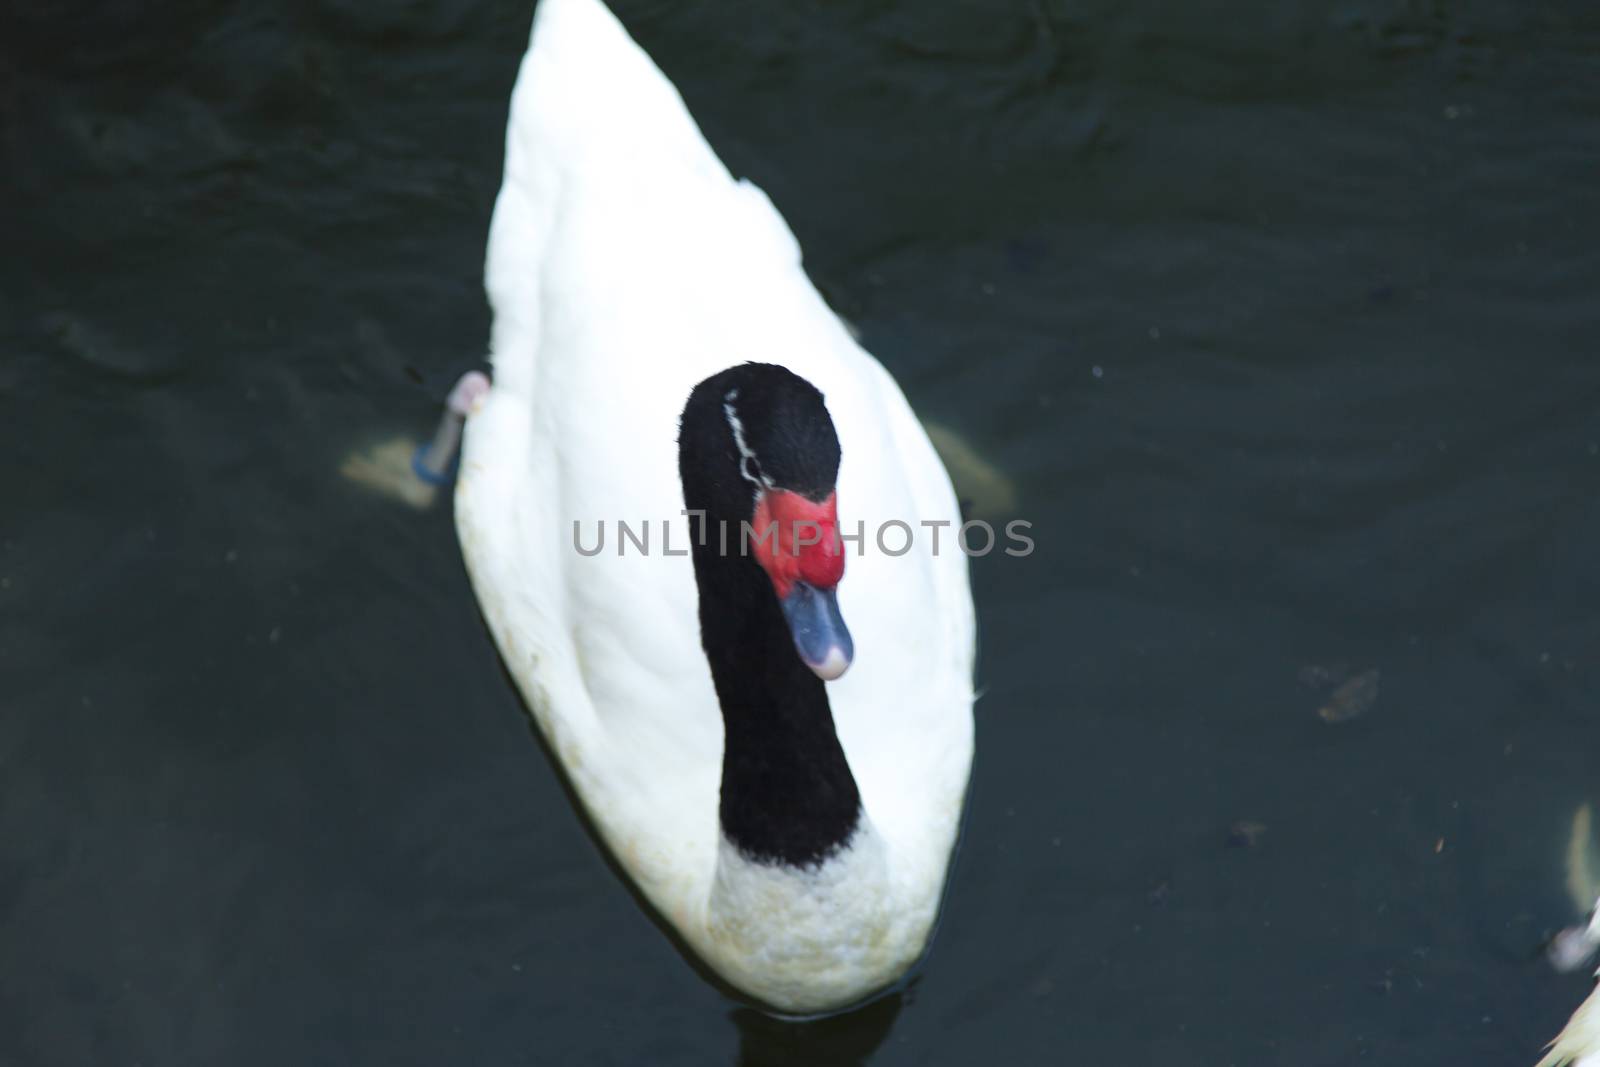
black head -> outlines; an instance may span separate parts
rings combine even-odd
[[[690,520],[695,567],[701,590],[703,622],[717,599],[730,599],[762,571],[787,620],[800,658],[823,679],[837,678],[847,668],[854,649],[839,613],[835,590],[844,573],[843,545],[837,529],[836,484],[841,456],[838,439],[821,393],[806,380],[781,366],[748,362],[716,374],[695,386],[685,407],[680,428],[679,469]]]
[[[840,446],[822,394],[807,380],[781,366],[752,362],[729,368],[701,382],[693,390],[683,412],[680,436],[680,472],[691,507],[705,506],[710,514],[736,522],[751,519],[757,488],[787,490],[819,504],[834,492],[840,460]]]

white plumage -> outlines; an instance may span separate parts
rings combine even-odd
[[[760,189],[732,178],[706,144],[674,89],[598,0],[542,0],[511,102],[504,177],[490,233],[485,282],[494,312],[491,346],[495,385],[468,421],[456,499],[457,527],[473,585],[493,636],[539,727],[610,850],[647,899],[710,967],[735,987],[779,1010],[805,1014],[843,1007],[892,983],[918,958],[931,931],[958,827],[971,762],[974,624],[965,563],[951,536],[960,519],[948,476],[894,381],[831,313],[804,275],[795,238]],[[826,690],[866,817],[850,846],[811,870],[749,862],[721,837],[717,813],[724,727],[699,633],[696,584],[690,558],[665,553],[659,524],[670,520],[673,553],[690,543],[677,467],[678,419],[692,387],[712,373],[749,360],[784,365],[822,390],[843,450],[837,488],[842,531],[866,530],[864,553],[851,546],[838,600],[855,640],[855,666]],[[903,557],[879,552],[874,533],[889,519],[907,523],[920,534]],[[616,523],[651,524],[650,554],[617,554]],[[590,547],[603,520],[607,549],[591,558],[574,549],[574,522]],[[922,520],[950,521],[934,555]]]

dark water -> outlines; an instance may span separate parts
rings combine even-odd
[[[482,354],[488,320],[479,278],[510,87],[531,15],[525,4],[191,3],[18,5],[0,20],[0,940],[0,1061],[9,1064],[941,1063],[1528,1064],[1589,987],[1532,959],[1542,936],[1569,920],[1560,856],[1572,807],[1593,795],[1600,722],[1600,505],[1600,9],[1581,1],[1110,2],[620,4],[620,15],[676,82],[731,167],[767,188],[803,240],[812,274],[928,415],[957,427],[1016,477],[1039,552],[976,563],[984,695],[969,826],[934,954],[907,998],[806,1029],[741,1012],[693,974],[616,880],[573,815],[477,620],[445,508],[421,516],[351,489],[335,472],[344,452],[383,433],[427,431],[447,385]],[[1381,670],[1381,695],[1365,717],[1329,726],[1306,667]],[[1228,847],[1228,826],[1246,818],[1267,826],[1254,847]]]

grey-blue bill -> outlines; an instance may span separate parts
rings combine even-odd
[[[853,642],[840,612],[835,590],[818,588],[804,581],[796,581],[790,591],[780,602],[800,657],[812,671],[825,681],[837,679],[848,669],[853,657]]]

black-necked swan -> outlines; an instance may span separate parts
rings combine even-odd
[[[845,1008],[895,984],[921,956],[932,931],[956,837],[972,760],[974,621],[966,564],[953,536],[961,520],[948,476],[894,380],[856,343],[805,277],[795,239],[763,193],[730,175],[706,144],[674,89],[598,0],[542,0],[511,101],[504,176],[489,235],[485,283],[492,306],[493,387],[476,401],[465,430],[455,507],[459,537],[481,611],[538,727],[608,849],[645,898],[699,958],[737,991],[776,1011],[806,1015]],[[742,523],[755,535],[741,551]]]

